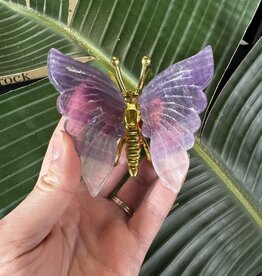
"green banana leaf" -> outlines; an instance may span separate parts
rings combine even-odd
[[[170,213],[148,253],[141,271],[141,275],[250,275],[256,275],[262,271],[262,207],[261,203],[262,197],[262,78],[262,38],[238,68],[223,90],[212,108],[204,128],[202,139],[195,146],[191,153],[191,164],[187,180],[177,199],[179,205]]]
[[[255,275],[262,270],[262,242],[261,195],[262,191],[261,170],[261,128],[258,121],[261,116],[261,40],[245,60],[222,92],[208,116],[201,138],[191,152],[191,166],[187,180],[178,198],[179,206],[171,212],[150,249],[141,270],[141,275]],[[206,92],[210,100],[222,76],[259,4],[260,0],[220,0],[216,1],[200,0],[147,0],[143,1],[137,0],[128,1],[120,0],[79,0],[74,7],[70,7],[72,1],[30,0],[8,1],[0,0],[0,76],[6,76],[45,66],[48,49],[54,47],[75,56],[90,54],[95,56],[98,64],[105,70],[112,70],[109,62],[112,55],[118,56],[124,68],[124,76],[131,87],[135,85],[140,69],[141,58],[145,55],[151,56],[154,73],[158,73],[170,64],[193,54],[209,43],[213,47],[216,67],[214,81]],[[57,94],[47,80],[45,79],[0,96],[0,218],[11,210],[30,192],[35,183],[48,141],[59,118],[55,105]],[[72,20],[68,19],[73,13],[69,10],[74,10]]]
[[[137,0],[130,1],[118,0],[110,0],[106,1],[100,0],[79,0],[70,25],[66,24],[65,16],[68,11],[68,0],[46,0],[40,1],[34,0],[8,1],[0,0],[0,23],[2,27],[1,35],[4,39],[0,41],[1,62],[0,75],[19,72],[45,65],[47,51],[52,47],[56,47],[69,54],[82,54],[80,47],[97,57],[97,61],[110,70],[109,60],[114,55],[119,57],[123,64],[124,71],[128,81],[134,85],[140,72],[141,59],[145,54],[152,58],[152,69],[157,73],[176,61],[194,54],[201,48],[209,44],[213,47],[216,65],[216,74],[211,86],[206,92],[209,97],[211,97],[246,29],[260,1],[256,0],[240,0],[236,1],[224,0],[211,1],[207,0],[178,0],[147,0],[143,1]]]

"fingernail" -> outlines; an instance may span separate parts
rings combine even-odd
[[[57,160],[60,156],[62,152],[63,146],[63,139],[61,131],[58,131],[54,133],[52,145],[52,158],[53,160]]]

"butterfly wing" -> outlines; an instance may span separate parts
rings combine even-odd
[[[153,165],[160,178],[166,186],[175,192],[179,191],[180,187],[172,183],[182,183],[183,177],[189,166],[189,159],[186,151],[194,146],[194,133],[200,128],[201,122],[200,118],[198,114],[206,108],[207,100],[203,90],[211,81],[213,74],[213,56],[211,47],[207,46],[197,54],[187,59],[172,65],[155,77],[144,89],[140,98],[141,113],[143,122],[142,131],[143,135],[151,139],[150,145],[150,149]]]
[[[57,107],[60,113],[66,117],[65,130],[72,136],[76,149],[80,155],[82,163],[82,176],[92,196],[96,196],[103,185],[109,176],[114,165],[117,148],[117,141],[124,133],[123,121],[124,107],[124,101],[122,96],[112,81],[105,75],[89,65],[79,62],[63,54],[55,49],[50,49],[48,57],[48,75],[51,82],[60,94],[57,101]]]

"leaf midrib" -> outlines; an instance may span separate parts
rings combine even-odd
[[[256,223],[262,230],[262,218],[258,212],[258,211],[246,196],[242,193],[233,176],[228,174],[225,168],[219,163],[215,159],[210,152],[205,146],[199,139],[197,139],[193,149],[197,154],[208,166],[212,171],[221,181],[226,187],[238,200],[244,207]]]
[[[75,42],[86,51],[90,54],[96,56],[96,61],[102,65],[110,71],[113,72],[113,68],[110,63],[110,58],[100,49],[96,47],[91,43],[83,38],[79,33],[75,32],[66,25],[50,17],[41,15],[40,13],[21,5],[10,2],[5,2],[4,0],[0,0],[0,3],[4,5],[8,8],[20,14],[25,16],[30,17],[40,23],[41,25],[48,26],[62,33],[71,39]],[[195,151],[198,155],[210,168],[213,172],[231,192],[245,208],[256,223],[262,230],[262,218],[251,202],[246,198],[237,185],[233,177],[227,173],[225,169],[219,164],[215,160],[212,156],[207,148],[198,139],[194,147]],[[136,80],[124,69],[122,69],[123,76],[126,82],[130,87],[135,88],[136,84]]]

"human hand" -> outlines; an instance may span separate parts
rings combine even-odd
[[[36,276],[46,275],[137,275],[146,253],[155,236],[174,202],[176,195],[162,185],[153,168],[145,159],[141,163],[137,177],[128,179],[117,195],[122,201],[135,210],[135,214],[131,217],[108,197],[113,191],[127,171],[127,164],[123,155],[118,165],[114,168],[110,177],[99,195],[94,198],[90,196],[85,185],[80,183],[81,169],[80,161],[69,135],[62,131],[63,119],[59,124],[52,137],[45,156],[38,180],[33,190],[20,205],[0,221],[0,275],[32,275]]]

